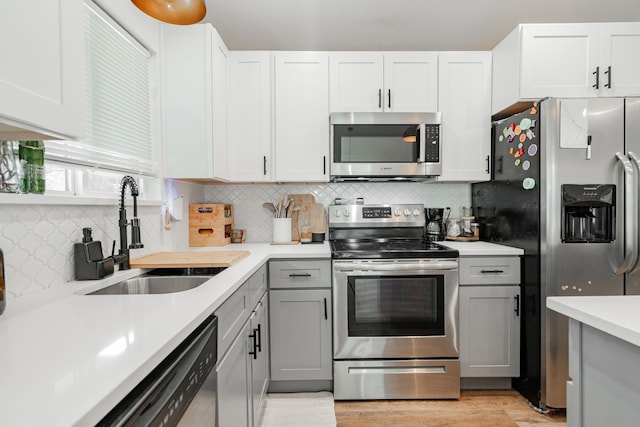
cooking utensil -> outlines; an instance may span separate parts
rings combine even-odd
[[[273,203],[269,202],[264,202],[262,206],[273,214],[277,213],[276,212],[276,209]]]

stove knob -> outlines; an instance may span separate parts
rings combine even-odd
[[[404,216],[409,216],[411,213],[412,212],[408,209],[404,209],[403,214],[404,212]]]
[[[349,217],[350,215],[350,211],[348,209],[344,209],[343,212],[343,216],[345,217]]]
[[[396,208],[394,212],[395,216],[400,216],[402,212],[401,211],[401,210]]]
[[[335,210],[334,214],[336,218],[337,217],[340,217],[341,215],[341,211],[339,210]]]
[[[413,216],[419,216],[420,214],[420,210],[416,208],[416,209],[413,210]]]

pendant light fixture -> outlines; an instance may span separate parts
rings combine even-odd
[[[131,0],[133,4],[146,14],[154,18],[167,23],[182,25],[194,24],[202,20],[206,14],[206,8],[204,0]]]

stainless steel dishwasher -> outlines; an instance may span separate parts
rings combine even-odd
[[[184,426],[196,427],[201,426],[216,426],[216,372],[214,368],[217,360],[217,317],[210,316],[112,410],[96,425],[101,426],[148,426],[161,427]]]

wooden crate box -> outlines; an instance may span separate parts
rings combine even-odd
[[[189,204],[189,245],[193,247],[214,246],[221,246],[229,244],[231,240],[230,235],[233,228],[233,205],[229,204]]]

